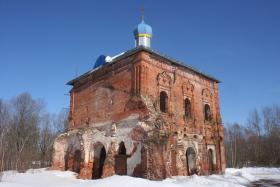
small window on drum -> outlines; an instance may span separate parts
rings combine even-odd
[[[166,113],[167,113],[168,107],[168,97],[166,92],[162,91],[160,93],[160,111]]]
[[[189,99],[187,97],[184,101],[185,116],[187,118],[191,118],[192,114],[191,113],[191,103]]]

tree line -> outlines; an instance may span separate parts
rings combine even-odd
[[[259,110],[255,110],[249,114],[247,124],[243,126],[237,123],[231,124],[226,125],[225,132],[225,141],[226,151],[227,167],[233,167],[256,166],[280,166],[280,107],[276,105],[264,107]]]
[[[54,140],[58,133],[60,133],[64,131],[67,125],[67,119],[68,113],[66,110],[62,110],[59,114],[51,114],[45,111],[45,105],[43,101],[34,99],[29,93],[23,93],[7,102],[3,101],[0,97],[0,172],[6,170],[24,170],[36,167],[45,167],[51,165],[51,157],[53,144]]]

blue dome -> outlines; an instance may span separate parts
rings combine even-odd
[[[106,56],[104,55],[100,55],[97,59],[94,65],[94,69],[105,64],[107,62],[105,60]]]
[[[148,35],[148,37],[151,37],[152,35],[152,27],[144,22],[144,20],[142,20],[141,23],[140,22],[134,30],[134,35],[135,37],[141,35],[141,34]]]

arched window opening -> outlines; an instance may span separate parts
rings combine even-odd
[[[166,92],[162,91],[160,93],[160,110],[161,112],[165,112],[166,114],[168,107],[168,97]]]
[[[73,171],[77,173],[80,173],[80,169],[81,155],[81,151],[80,150],[76,150],[74,154],[74,160],[73,167]]]
[[[186,157],[187,171],[188,175],[190,175],[197,174],[196,161],[196,154],[193,148],[191,147],[189,147],[186,152]]]
[[[204,117],[206,121],[210,121],[212,119],[211,112],[209,104],[205,104],[204,109]]]
[[[209,174],[213,174],[214,172],[214,161],[213,158],[214,160],[213,154],[213,150],[212,149],[208,149],[208,160]]]
[[[115,174],[120,175],[126,175],[127,173],[127,160],[126,149],[124,143],[125,142],[121,142],[119,145],[118,153],[115,157]]]
[[[189,99],[187,97],[184,101],[185,113],[185,117],[187,118],[191,118],[191,103]]]
[[[103,169],[106,157],[106,152],[105,147],[101,144],[100,144],[95,148],[94,153],[94,161],[93,165],[92,178],[95,179],[100,179],[102,177],[103,173]]]

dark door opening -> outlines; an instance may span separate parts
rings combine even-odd
[[[187,171],[188,175],[190,175],[197,174],[196,161],[196,155],[194,149],[191,147],[189,147],[186,152],[186,159]]]
[[[210,149],[208,151],[208,160],[209,174],[213,174],[214,172],[214,168],[213,155],[213,151],[214,150]]]
[[[80,169],[81,155],[81,151],[80,150],[76,150],[74,154],[74,160],[73,167],[73,171],[77,173],[80,173]]]
[[[67,153],[64,157],[65,165],[65,170],[66,172],[69,168],[69,162],[68,164],[69,160],[69,156]]]
[[[126,149],[124,143],[125,142],[121,142],[119,146],[118,154],[115,157],[115,174],[120,175],[126,175],[127,173],[127,160]]]
[[[106,157],[106,151],[103,145],[102,148],[98,150],[97,148],[96,153],[96,154],[94,158],[93,169],[92,174],[92,178],[95,179],[100,179],[102,177],[104,164]]]

